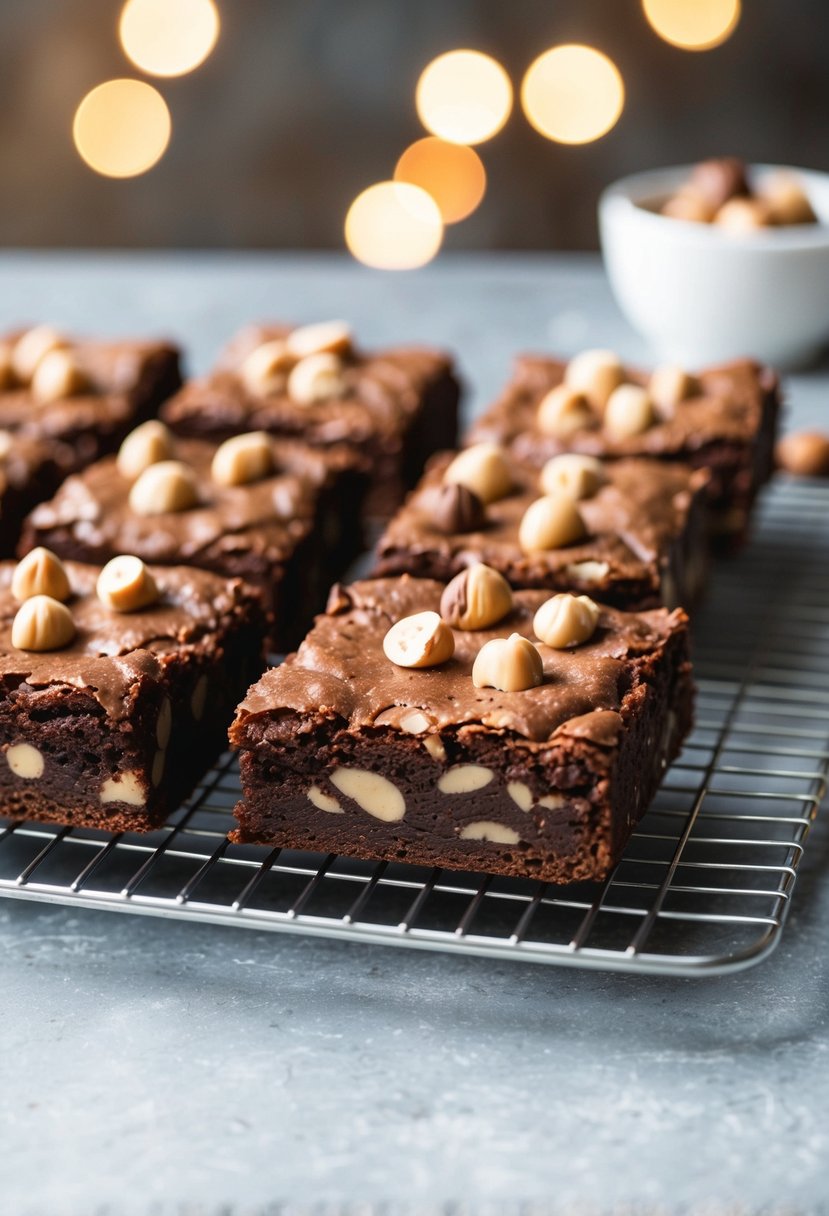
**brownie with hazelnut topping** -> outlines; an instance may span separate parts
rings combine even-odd
[[[72,338],[45,325],[0,336],[0,428],[56,445],[54,450],[65,475],[114,450],[131,428],[156,414],[160,406],[181,384],[179,348],[165,341],[102,341]]]
[[[627,613],[575,596],[553,597],[540,590],[504,591],[502,575],[490,571],[468,627],[449,626],[439,613],[455,618],[451,596],[441,582],[404,576],[338,587],[297,653],[262,677],[243,700],[229,734],[240,750],[243,799],[237,807],[236,841],[531,878],[557,883],[605,878],[619,857],[689,729],[693,709],[686,617],[681,610]]]
[[[26,520],[20,553],[42,544],[67,559],[100,564],[123,552],[157,564],[198,566],[226,577],[241,577],[260,591],[268,618],[270,648],[279,654],[297,644],[316,611],[323,607],[328,589],[358,552],[362,541],[359,506],[366,480],[348,448],[314,449],[299,441],[273,438],[260,432],[238,437],[219,445],[204,440],[173,437],[159,421],[150,421],[128,436],[117,457],[105,457],[67,480],[52,500],[42,503]]]
[[[512,378],[501,395],[471,427],[466,437],[467,445],[490,439],[509,448],[515,456],[541,467],[550,457],[568,451],[610,459],[641,457],[678,461],[708,470],[711,531],[714,542],[731,549],[745,538],[756,493],[771,474],[780,403],[779,381],[773,370],[746,358],[690,373],[678,368],[660,368],[651,375],[625,366],[610,352],[585,352],[571,361],[536,355],[519,356]],[[590,368],[590,358],[604,355],[604,360]],[[621,396],[611,398],[617,388]]]
[[[337,321],[294,328],[284,325],[258,325],[246,329],[231,340],[211,374],[189,382],[162,410],[163,420],[179,435],[220,440],[245,431],[262,430],[274,435],[300,438],[317,447],[346,444],[359,456],[372,480],[364,511],[369,518],[387,519],[410,487],[414,485],[431,453],[455,444],[459,388],[451,357],[442,350],[411,346],[366,353],[355,346],[348,326]]]
[[[104,569],[60,560],[39,550],[19,564],[0,562],[0,816],[62,823],[116,831],[154,830],[182,802],[225,746],[227,724],[248,683],[261,671],[262,619],[257,597],[244,583],[187,567],[146,567],[136,558],[123,559]]]
[[[62,454],[56,445],[0,429],[0,559],[14,555],[23,522],[29,511],[39,503],[52,495],[62,479],[62,467],[69,453]]]
[[[392,520],[378,543],[373,572],[377,577],[405,573],[447,581],[474,562],[483,562],[503,573],[512,586],[586,593],[606,603],[633,610],[664,606],[692,608],[701,594],[707,567],[707,472],[681,464],[632,458],[609,462],[573,454],[555,457],[541,469],[504,453],[500,454],[507,475],[494,500],[484,503],[473,488],[482,472],[469,467],[478,448],[470,448],[459,459],[449,452],[433,457],[422,480]],[[561,494],[575,501],[573,506],[558,507]],[[483,455],[495,459],[496,453],[488,446]]]

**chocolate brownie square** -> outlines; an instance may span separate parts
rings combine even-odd
[[[632,614],[565,596],[552,603],[542,590],[516,590],[512,608],[495,623],[476,630],[451,629],[439,619],[445,588],[440,582],[404,577],[372,580],[333,590],[330,603],[296,654],[263,676],[240,705],[230,736],[241,751],[243,800],[236,809],[239,841],[539,879],[555,883],[606,877],[654,794],[667,764],[676,756],[693,717],[686,616],[679,610]],[[550,637],[551,617],[573,637],[564,650],[537,641],[536,629]]]
[[[28,436],[0,430],[0,558],[13,556],[24,518],[33,507],[54,493],[62,478],[62,459],[58,445],[43,442]]]
[[[191,791],[225,744],[227,724],[248,683],[261,669],[262,622],[257,597],[240,580],[225,580],[209,572],[183,567],[146,569],[136,558],[120,559],[116,569],[65,563],[41,553],[27,558],[27,566],[0,563],[0,810],[6,817],[51,821],[116,831],[146,831],[158,827]]]
[[[42,544],[64,558],[100,564],[124,552],[156,564],[197,566],[228,578],[241,577],[260,591],[269,623],[269,646],[279,654],[297,644],[316,611],[324,606],[327,590],[361,548],[360,502],[366,483],[349,448],[314,449],[301,442],[255,433],[217,444],[204,440],[173,437],[158,420],[147,422],[127,438],[118,456],[105,457],[66,481],[53,499],[40,505],[25,523],[20,553]]]
[[[0,336],[0,427],[45,442],[58,441],[57,454],[65,474],[80,469],[100,456],[112,452],[135,425],[155,415],[162,402],[181,385],[178,348],[164,341],[95,341],[70,338],[45,325]]]
[[[347,325],[332,322],[295,328],[284,325],[256,325],[241,332],[229,344],[212,373],[187,384],[162,410],[163,420],[178,434],[220,440],[244,431],[263,430],[273,435],[298,437],[319,448],[346,443],[358,453],[371,477],[371,487],[365,507],[368,517],[387,519],[420,474],[427,457],[437,450],[455,444],[459,388],[450,356],[443,351],[416,347],[402,347],[371,353],[356,349]]]
[[[484,505],[474,491],[450,479],[456,469],[461,479],[476,449],[468,449],[459,462],[451,452],[434,457],[421,482],[388,526],[377,547],[373,574],[383,576],[405,573],[446,581],[478,560],[500,571],[513,587],[587,593],[605,603],[636,611],[659,606],[692,608],[701,594],[707,567],[707,472],[678,463],[638,459],[603,461],[576,455],[555,456],[542,470],[504,454],[505,493]],[[533,525],[533,513],[544,515],[543,497],[550,513],[563,493],[576,501],[562,522],[566,529],[541,534]]]
[[[498,399],[472,426],[465,440],[470,444],[490,439],[510,448],[517,457],[539,466],[561,452],[577,452],[604,458],[645,457],[678,461],[709,470],[712,539],[731,549],[745,538],[756,493],[773,471],[773,454],[780,404],[779,381],[772,369],[748,359],[736,360],[691,374],[679,368],[660,367],[651,375],[622,365],[612,352],[590,352],[569,361],[532,354],[518,357],[512,379]],[[570,403],[561,396],[561,385],[571,389]],[[616,389],[619,394],[611,405],[610,397]]]

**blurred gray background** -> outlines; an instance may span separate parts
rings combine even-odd
[[[444,50],[467,46],[490,52],[503,62],[516,84],[537,53],[560,41],[585,41],[611,54],[626,80],[627,104],[618,127],[597,143],[580,147],[556,146],[537,135],[517,111],[497,138],[479,148],[489,174],[488,196],[475,216],[448,231],[446,248],[595,248],[595,202],[602,185],[628,171],[730,151],[751,158],[829,169],[829,4],[824,0],[744,0],[743,19],[731,39],[713,52],[689,53],[667,45],[647,26],[638,0],[218,0],[223,26],[217,49],[193,75],[158,82],[173,114],[173,142],[159,165],[143,177],[120,182],[98,177],[79,160],[71,140],[71,121],[78,102],[93,85],[117,75],[140,75],[123,56],[117,38],[119,0],[0,0],[0,142],[5,170],[0,196],[0,243],[11,246],[342,248],[342,224],[349,203],[363,187],[389,176],[405,145],[424,133],[414,111],[414,86],[425,63]]]

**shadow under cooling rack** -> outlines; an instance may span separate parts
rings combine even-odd
[[[754,541],[738,558],[715,566],[708,602],[695,622],[695,661],[698,685],[697,726],[608,882],[560,888],[524,881],[230,844],[225,837],[239,790],[235,761],[228,754],[164,829],[151,836],[109,835],[96,831],[0,820],[0,895],[249,927],[581,967],[690,975],[710,974],[747,966],[768,955],[780,936],[809,829],[826,787],[829,741],[829,489],[811,483],[781,483],[771,490],[759,509]]]

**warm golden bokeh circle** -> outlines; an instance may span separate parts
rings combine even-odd
[[[177,76],[192,71],[206,59],[215,45],[219,32],[219,15],[214,0],[127,0],[122,10],[119,25],[119,36],[124,52],[135,65],[149,74],[165,77]]]
[[[429,136],[416,141],[407,148],[398,160],[394,174],[395,181],[411,183],[427,191],[437,203],[444,224],[456,223],[468,217],[480,204],[486,189],[486,171],[478,154],[470,147]]]
[[[448,141],[467,145],[480,143],[493,137],[505,124],[512,108],[512,85],[504,68],[490,56],[471,50],[454,50],[438,56],[422,72],[416,88],[416,109],[421,122],[432,134]]]
[[[624,105],[625,92],[622,77],[613,61],[595,48],[576,44],[565,44],[550,49],[540,55],[527,70],[521,87],[521,102],[528,121],[541,134],[549,139],[568,144],[582,144],[598,139],[609,131],[619,119]]]
[[[732,34],[738,23],[741,15],[741,0],[642,0],[643,10],[648,21],[657,34],[671,44],[684,49],[699,51],[711,49],[722,44]]]
[[[165,101],[152,85],[132,79],[114,79],[96,86],[82,100],[76,111],[73,124],[73,138],[78,152],[89,166],[102,175],[120,178],[134,176],[147,171],[161,158],[169,142],[171,131],[171,118]]]
[[[345,237],[348,248],[357,260],[374,268],[390,270],[409,270],[425,265],[435,256],[442,244],[443,226],[438,205],[426,191],[409,183],[386,181],[371,185],[355,199],[348,211],[345,223]]]

